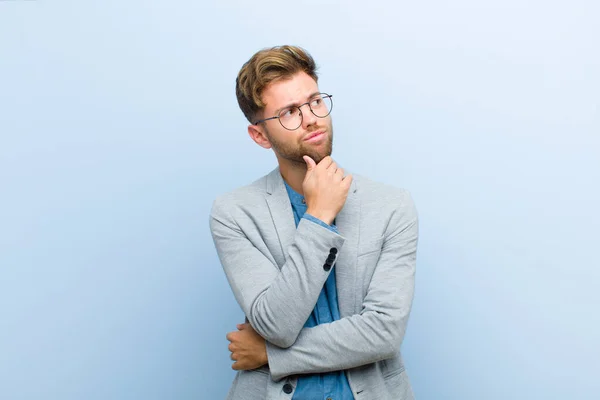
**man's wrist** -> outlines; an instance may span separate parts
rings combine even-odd
[[[307,209],[306,213],[324,222],[329,225],[330,225],[334,222],[335,216],[328,215],[327,213],[320,212],[316,210]]]

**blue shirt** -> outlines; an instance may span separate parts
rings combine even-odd
[[[344,371],[334,371],[336,372],[305,375],[299,375],[296,389],[293,396],[293,400],[313,400],[318,399],[329,400],[355,400]],[[304,325],[305,328],[313,327],[320,324],[327,323],[340,319],[337,297],[336,281],[334,271],[334,265],[321,291],[314,309]],[[337,233],[337,227],[328,225],[322,221],[306,213],[307,207],[304,201],[304,197],[296,192],[286,183],[286,187],[292,207],[296,225],[297,227],[302,217],[323,226]]]

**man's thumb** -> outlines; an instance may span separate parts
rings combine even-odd
[[[315,161],[310,157],[305,155],[306,156],[303,156],[304,161],[306,162],[308,171],[311,171],[316,165]]]

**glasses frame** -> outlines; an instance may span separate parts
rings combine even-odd
[[[294,129],[290,129],[283,125],[279,115],[260,120],[253,123],[253,125],[257,125],[260,123],[275,119],[278,119],[282,127],[287,130],[293,131],[297,129],[302,125],[303,119],[302,107],[307,105],[312,113],[314,115],[318,118],[325,118],[330,115],[330,114],[333,109],[333,100],[332,97],[334,96],[323,92],[318,93],[322,98],[326,98],[330,99],[331,103],[331,107],[328,113],[324,116],[320,116],[315,113],[310,105],[310,104],[314,99],[294,107],[297,107],[300,113],[300,122],[298,126]]]

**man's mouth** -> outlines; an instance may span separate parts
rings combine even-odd
[[[317,141],[324,137],[325,133],[325,130],[319,130],[309,134],[304,140],[305,141]]]

